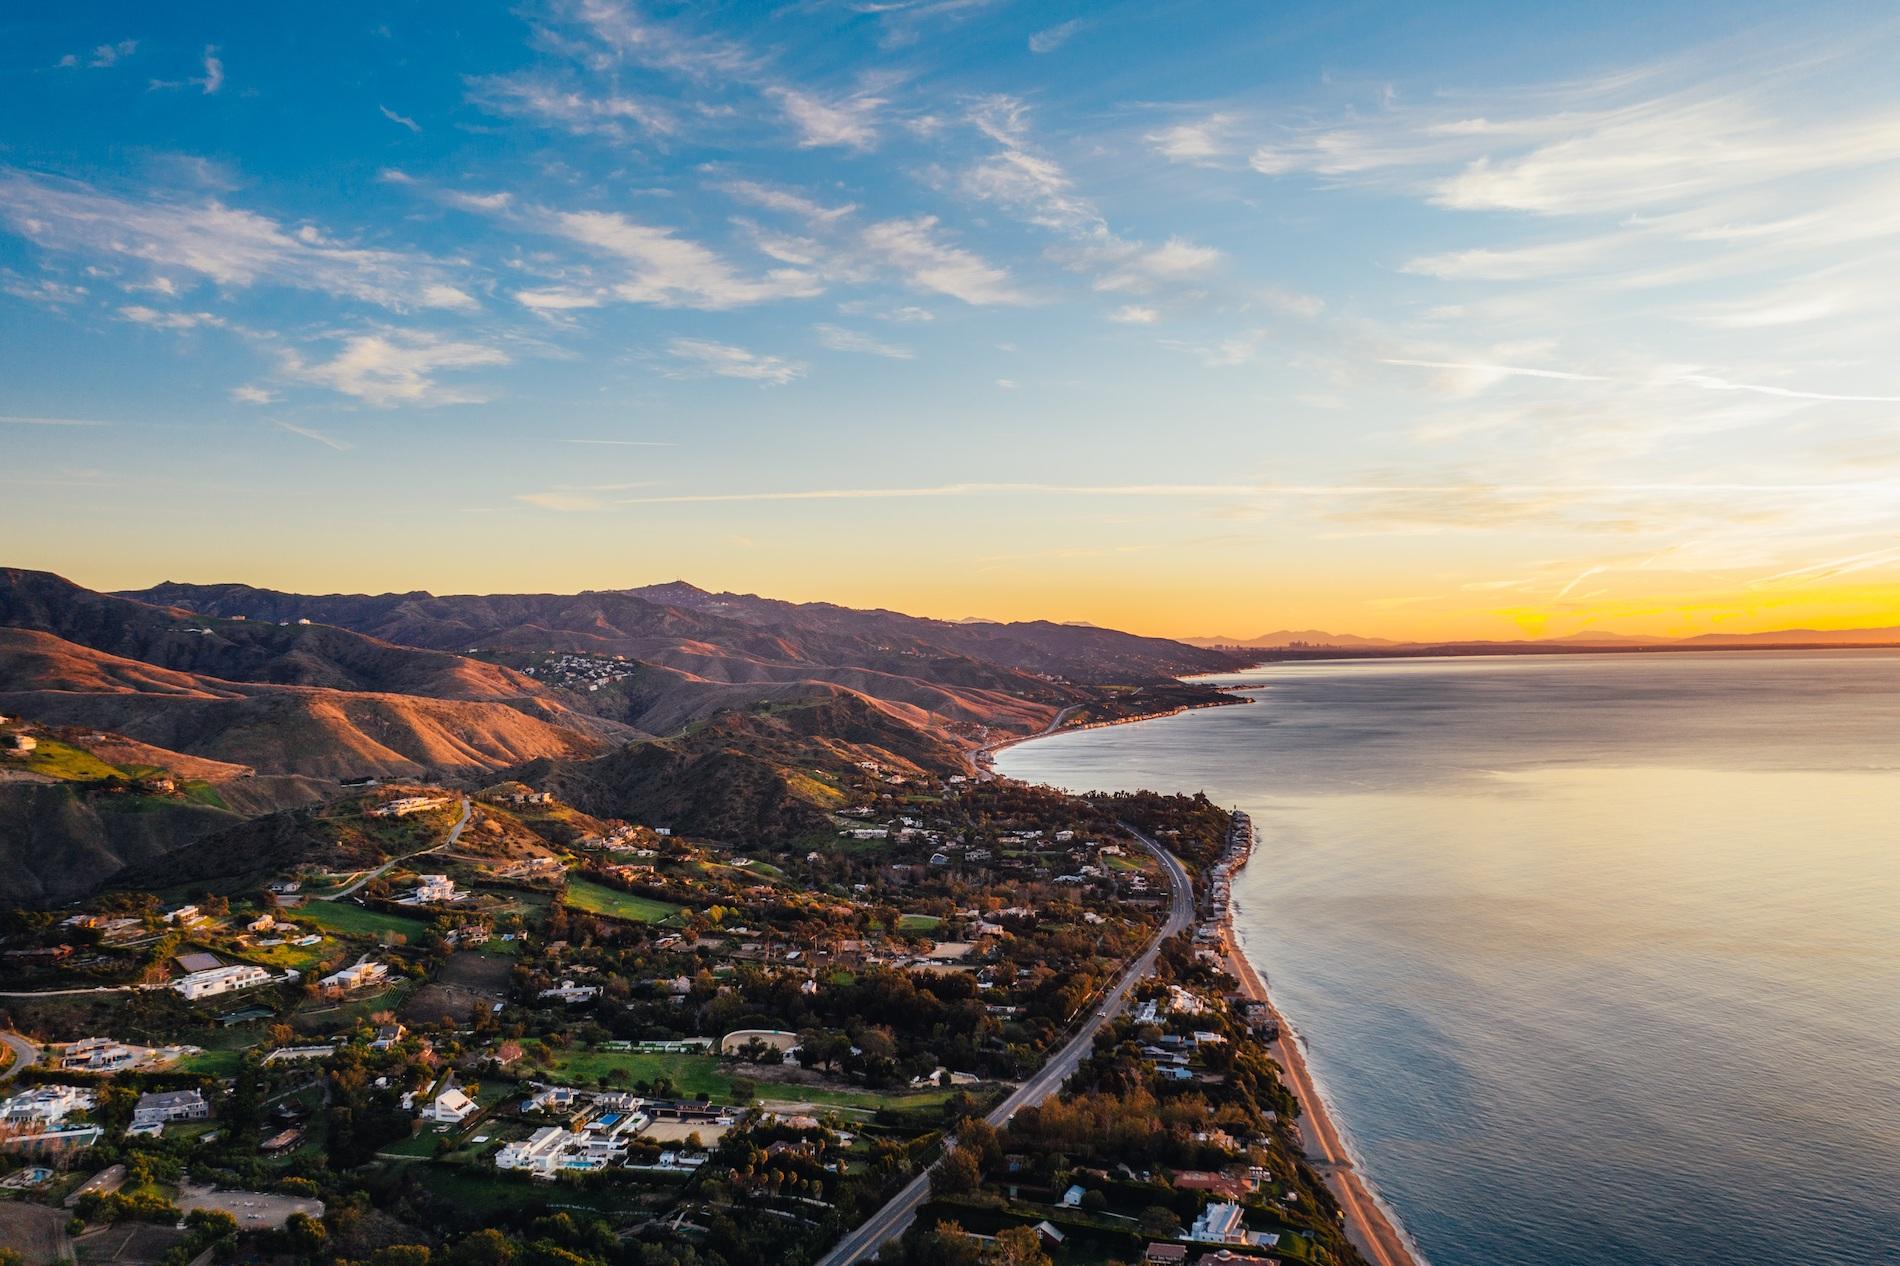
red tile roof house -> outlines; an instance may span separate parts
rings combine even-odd
[[[1147,1247],[1143,1260],[1147,1263],[1168,1264],[1185,1263],[1187,1255],[1187,1246],[1183,1244],[1151,1242]]]
[[[1237,1203],[1255,1191],[1258,1184],[1246,1176],[1220,1174],[1207,1171],[1182,1171],[1175,1174],[1172,1181],[1176,1190],[1204,1192],[1217,1195]]]

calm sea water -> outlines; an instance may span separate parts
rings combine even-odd
[[[1237,923],[1248,952],[1307,1041],[1313,1066],[1377,1188],[1436,1266],[1800,1263],[1815,1266],[1900,1262],[1900,652],[1587,656],[1277,665],[1242,675],[1253,703],[1023,744],[998,755],[1002,773],[1071,788],[1199,790],[1252,813],[1264,841],[1236,890]]]

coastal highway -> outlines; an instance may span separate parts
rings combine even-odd
[[[965,756],[980,779],[988,779],[994,775],[980,762],[979,758],[1008,746],[1052,735],[1076,713],[1082,709],[1082,704],[1063,706],[1043,730],[1035,734],[1011,736],[980,745],[966,752]]]
[[[1124,823],[1123,828],[1161,862],[1169,877],[1171,901],[1168,917],[1155,937],[1093,1010],[1076,1034],[1037,1072],[985,1117],[993,1125],[1001,1127],[1023,1107],[1040,1103],[1056,1091],[1091,1050],[1097,1032],[1122,1009],[1132,988],[1151,971],[1162,941],[1188,928],[1195,914],[1192,884],[1182,863],[1152,839]],[[871,1257],[885,1242],[903,1233],[929,1195],[930,1168],[926,1168],[872,1217],[840,1240],[818,1266],[852,1266]]]

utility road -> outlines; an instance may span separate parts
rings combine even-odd
[[[400,863],[408,861],[452,847],[459,839],[472,814],[472,807],[469,798],[464,796],[461,801],[461,813],[445,840],[441,843],[405,856],[391,859],[374,869],[364,873],[344,887],[328,894],[311,894],[316,901],[335,901],[348,896]]]

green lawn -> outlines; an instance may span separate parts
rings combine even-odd
[[[206,1050],[201,1053],[184,1057],[179,1061],[178,1068],[182,1071],[224,1078],[235,1077],[242,1068],[246,1052],[242,1049]]]
[[[32,772],[57,779],[77,781],[89,781],[122,775],[122,771],[87,752],[56,740],[41,738],[37,747],[26,759],[26,767]]]
[[[285,913],[289,919],[313,924],[325,930],[352,937],[375,938],[386,932],[400,933],[410,940],[418,940],[427,926],[418,920],[366,908],[347,901],[327,902],[312,900]]]
[[[942,918],[930,915],[905,913],[899,916],[896,930],[903,932],[934,931],[941,926]]]
[[[565,904],[587,912],[630,921],[655,923],[664,921],[680,912],[682,907],[628,893],[579,877],[570,877],[564,898]]]
[[[671,1080],[679,1094],[689,1098],[703,1092],[719,1100],[730,1094],[730,1080],[724,1066],[713,1056],[674,1052],[569,1051],[561,1053],[546,1078],[557,1081],[571,1081],[576,1084],[594,1084],[599,1077],[615,1069],[625,1070],[628,1085],[641,1081],[652,1082],[661,1076]]]

